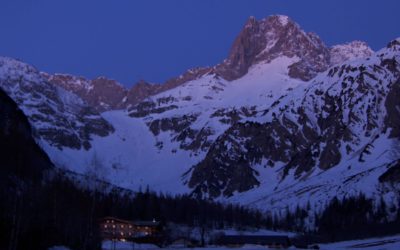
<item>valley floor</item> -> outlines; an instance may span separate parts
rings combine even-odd
[[[361,240],[346,241],[326,244],[319,244],[320,250],[336,250],[355,249],[378,250],[396,250],[400,249],[400,235],[396,235],[380,238],[373,238]],[[239,249],[254,250],[262,249],[266,248],[262,246],[248,245],[244,245],[243,247],[239,248],[220,247],[216,246],[210,246],[203,248],[185,248],[177,246],[173,247],[165,248],[162,249],[166,249],[199,250],[218,250]],[[117,242],[115,249],[118,250],[130,250],[135,249],[148,250],[152,250],[161,249],[156,246],[152,245],[144,245],[146,244],[132,246],[132,244],[127,242]],[[108,241],[103,243],[103,250],[113,250],[112,242]],[[292,247],[289,249],[297,249]]]
[[[378,250],[396,250],[400,249],[400,235],[394,235],[396,236],[391,236],[379,238],[375,238],[360,240],[346,241],[327,244],[321,244],[319,245],[321,250],[330,250],[351,249],[355,249]]]
[[[252,250],[265,249],[265,247],[261,246],[250,245],[246,245],[240,248],[221,247],[215,246],[210,246],[202,248],[186,248],[178,246],[165,248],[158,248],[157,246],[144,244],[140,245],[135,245],[133,248],[131,243],[123,242],[119,242],[116,246],[115,250],[133,250],[133,249],[138,250],[155,250],[164,249],[166,250],[171,249],[192,250],[224,250],[241,249]],[[114,250],[111,246],[110,242],[107,242],[103,243],[103,250]]]

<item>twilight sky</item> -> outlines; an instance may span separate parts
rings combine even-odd
[[[400,36],[400,0],[336,0],[332,1],[312,0],[133,0],[0,0],[0,55],[13,57],[34,65],[43,71],[51,73],[68,73],[92,78],[102,75],[115,79],[127,86],[131,86],[140,79],[160,83],[183,72],[191,67],[216,65],[226,57],[234,39],[249,16],[253,15],[258,19],[274,14],[288,15],[306,31],[312,31],[318,34],[328,46],[355,40],[364,40],[375,50],[384,46],[391,40]]]

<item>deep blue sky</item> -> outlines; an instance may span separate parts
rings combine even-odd
[[[376,50],[386,45],[390,40],[400,36],[400,0],[378,0],[374,1],[362,0],[274,0],[126,0],[0,0],[0,55],[15,57],[32,64],[44,71],[67,73],[93,78],[102,75],[115,79],[129,87],[139,79],[155,82],[163,82],[171,77],[176,76],[191,67],[213,65],[223,60],[226,56],[234,39],[249,16],[253,15],[259,19],[274,14],[286,14],[301,25],[304,30],[316,32],[328,46],[353,40],[363,40]]]

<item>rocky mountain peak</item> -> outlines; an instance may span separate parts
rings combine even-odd
[[[344,62],[348,60],[351,60],[359,58],[365,58],[370,56],[373,54],[373,50],[366,43],[362,41],[353,41],[345,44],[337,45],[336,45],[330,48],[331,60],[331,65],[339,64]]]
[[[49,75],[51,74],[42,73],[43,78],[44,77],[51,83],[75,94],[82,98],[82,99],[92,107],[96,109],[96,111],[101,112],[108,110],[115,109],[120,109],[124,107],[122,101],[127,92],[127,91],[121,84],[114,80],[103,77],[98,77],[92,80],[87,79],[83,77],[74,76],[66,74],[57,74]]]
[[[249,18],[243,28],[234,42],[228,57],[224,62],[216,66],[216,72],[224,78],[228,80],[233,80],[239,78],[248,72],[248,69],[253,65],[263,61],[269,62],[276,58],[281,56],[294,57],[298,57],[299,61],[290,67],[289,75],[294,78],[298,78],[304,80],[309,80],[319,72],[323,71],[328,67],[330,58],[329,51],[316,34],[312,33],[306,33],[301,29],[299,25],[292,21],[289,17],[280,15],[274,15],[259,21],[252,17]]]

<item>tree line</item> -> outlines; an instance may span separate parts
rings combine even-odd
[[[377,202],[370,198],[367,198],[362,192],[358,195],[341,199],[334,197],[323,210],[320,214],[311,210],[309,204],[301,209],[298,205],[294,211],[287,210],[282,214],[277,215],[273,213],[266,215],[265,219],[267,228],[297,232],[301,233],[299,237],[311,243],[320,242],[332,242],[396,234],[400,233],[400,205],[391,204],[387,204],[383,198]],[[310,222],[310,218],[313,218],[313,224],[311,229],[307,227]]]
[[[100,249],[101,242],[98,225],[98,220],[103,217],[112,216],[129,220],[151,220],[155,219],[164,223],[184,224],[192,227],[217,228],[234,227],[238,228],[263,226],[263,216],[259,211],[253,210],[236,205],[226,205],[206,200],[198,200],[186,195],[180,195],[174,196],[154,193],[149,190],[134,194],[128,192],[122,193],[118,189],[110,191],[77,188],[76,184],[61,175],[56,175],[46,182],[40,181],[35,182],[29,181],[25,182],[21,180],[13,185],[8,184],[8,188],[0,189],[2,200],[0,207],[0,249],[46,249],[51,246],[58,245],[64,245],[76,249]],[[12,241],[13,246],[9,247]]]

